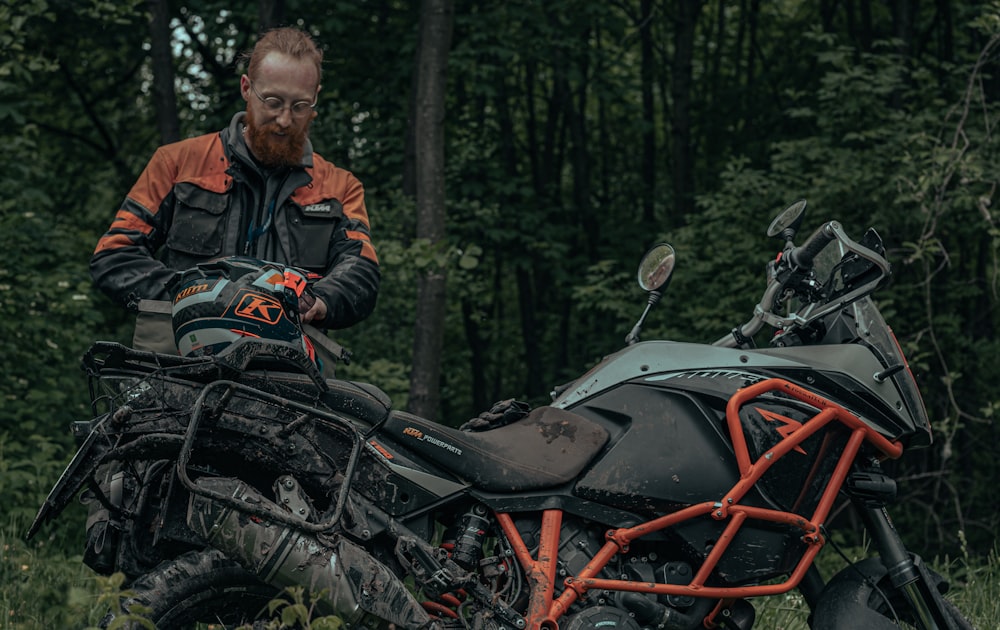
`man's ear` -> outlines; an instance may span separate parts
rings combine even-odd
[[[242,74],[240,80],[240,90],[244,101],[249,101],[250,91],[250,80],[247,74]]]

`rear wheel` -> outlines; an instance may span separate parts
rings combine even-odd
[[[154,623],[157,628],[192,628],[198,623],[222,624],[224,628],[232,628],[268,617],[268,603],[280,593],[276,588],[263,583],[244,569],[215,550],[189,552],[161,564],[135,581],[129,589],[135,595],[123,604],[124,612],[129,615],[140,614]],[[114,618],[110,614],[101,623],[105,628]],[[138,622],[125,626],[131,628],[141,628]],[[139,613],[143,608],[149,611]]]

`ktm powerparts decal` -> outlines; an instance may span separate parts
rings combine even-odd
[[[460,448],[429,435],[425,434],[420,430],[412,427],[406,427],[403,431],[404,435],[408,436],[444,449],[456,455],[462,455],[462,451]]]

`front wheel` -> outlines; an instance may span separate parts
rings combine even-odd
[[[919,622],[920,616],[916,614],[907,597],[893,586],[881,561],[877,558],[870,558],[842,569],[827,585],[810,617],[810,629],[815,630],[850,630],[861,628],[868,630],[898,630],[902,628],[915,628],[921,630],[928,630],[926,625]],[[973,626],[954,605],[943,597],[948,585],[939,574],[927,569],[925,573],[929,579],[929,587],[935,589],[941,602],[941,611],[944,617],[941,623],[932,625],[940,630],[975,630]],[[935,609],[934,603],[930,602],[927,607]]]
[[[267,616],[268,603],[280,593],[277,589],[261,582],[251,574],[215,550],[189,552],[161,564],[135,581],[129,589],[134,595],[123,604],[124,612],[131,616],[142,608],[149,610],[141,615],[153,622],[157,628],[189,628],[200,622],[235,627]],[[102,627],[107,627],[114,618],[110,614],[102,621]],[[133,629],[143,627],[138,623],[125,626]]]

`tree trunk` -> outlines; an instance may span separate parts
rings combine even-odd
[[[654,209],[655,205],[656,156],[655,133],[654,74],[655,64],[652,25],[652,0],[640,0],[639,31],[640,35],[641,59],[640,66],[642,113],[644,124],[642,135],[642,155],[641,172],[642,176],[641,191],[641,220],[643,225],[655,225]]]
[[[824,33],[834,33],[836,28],[835,21],[836,13],[840,4],[839,0],[820,0],[819,5],[820,21],[821,27]],[[851,4],[851,0],[848,0],[845,10],[848,16],[852,12]],[[850,20],[847,21],[850,25]]]
[[[752,0],[750,10],[747,17],[748,23],[748,36],[746,82],[747,87],[745,93],[747,97],[745,104],[749,112],[754,112],[755,102],[753,95],[757,93],[756,76],[756,69],[757,57],[759,50],[758,37],[761,0]]]
[[[153,73],[153,91],[158,130],[160,135],[161,145],[178,141],[180,137],[179,120],[176,102],[173,61],[170,46],[170,14],[167,0],[148,0],[147,4],[150,12],[151,57]]]
[[[856,7],[854,0],[845,3],[844,10],[845,26],[840,30],[845,31],[850,39],[857,42],[857,52],[870,52],[872,45],[872,30],[870,4],[870,0],[859,0]],[[837,2],[831,8],[830,22],[828,26],[824,16],[824,32],[837,33],[837,27],[834,21],[834,15],[837,9]]]
[[[947,62],[952,62],[955,60],[954,51],[954,22],[950,0],[937,0],[935,4],[936,8],[936,13],[935,26],[938,31],[939,41],[939,48],[935,56]]]
[[[914,32],[914,12],[913,0],[894,0],[891,4],[894,34],[898,41],[898,52],[905,58],[910,57],[913,52]]]
[[[691,101],[695,36],[698,14],[701,10],[702,0],[683,0],[677,4],[678,13],[676,18],[674,31],[675,51],[672,63],[672,71],[673,81],[671,87],[673,106],[673,179],[674,185],[675,215],[672,225],[676,226],[683,225],[694,210],[694,176]]]
[[[713,26],[709,28],[710,36],[702,39],[705,41],[702,53],[708,68],[703,101],[706,115],[710,118],[723,118],[722,112],[727,111],[728,105],[724,96],[727,80],[722,76],[727,72],[723,69],[729,65],[726,60],[728,31],[726,4],[721,2],[716,5]],[[705,158],[708,163],[715,163],[726,144],[728,132],[724,125],[704,125],[705,129],[700,133],[701,145],[705,147]]]
[[[862,48],[865,51],[871,51],[874,40],[874,31],[871,4],[870,0],[860,0],[859,4],[860,20],[860,28]]]
[[[416,93],[417,109],[415,120],[417,207],[417,237],[435,246],[444,244],[445,226],[444,120],[446,87],[446,69],[452,34],[453,8],[452,0],[423,0],[421,7],[420,30],[420,43],[417,55],[418,84]],[[412,412],[428,419],[438,419],[440,414],[440,364],[444,333],[446,271],[432,267],[419,278],[413,356],[408,408]]]
[[[285,4],[284,0],[258,0],[258,15],[259,29],[261,33],[280,25],[284,19],[284,8]]]

